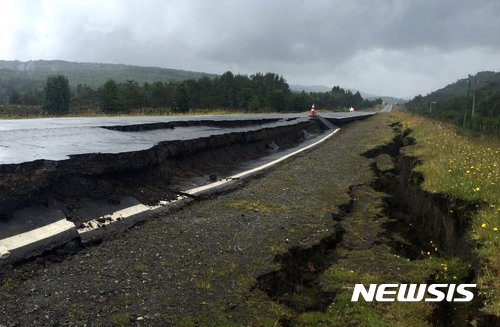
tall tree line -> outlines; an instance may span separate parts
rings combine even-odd
[[[69,103],[71,107],[99,107],[104,113],[125,112],[138,108],[169,108],[174,112],[187,112],[191,109],[207,110],[216,109],[236,109],[251,112],[256,112],[261,110],[281,112],[301,112],[309,109],[314,102],[317,109],[338,110],[352,106],[356,108],[371,107],[382,102],[381,98],[373,101],[364,100],[358,92],[354,93],[336,86],[329,92],[311,93],[293,93],[283,76],[272,73],[248,75],[234,74],[228,71],[220,76],[213,78],[205,77],[178,82],[163,82],[145,83],[141,85],[132,80],[120,83],[113,80],[109,80],[101,86],[95,89],[87,85],[78,85],[70,90],[67,78],[61,75],[49,77],[43,91],[27,88],[19,89],[14,87],[9,90],[8,102],[12,104],[32,104],[43,105],[44,111],[51,113],[64,113],[59,106],[55,105],[54,96],[70,93],[69,97],[64,96],[60,98],[62,102]],[[60,93],[58,88],[64,89]]]

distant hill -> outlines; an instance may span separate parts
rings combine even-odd
[[[466,96],[468,89],[468,82],[470,78],[471,84],[471,93],[474,88],[474,81],[477,80],[476,89],[488,88],[494,91],[500,91],[500,72],[487,71],[483,71],[464,79],[460,79],[455,82],[444,87],[429,94],[424,97],[427,101],[436,101],[443,98],[451,98],[459,96]]]
[[[33,84],[39,82],[44,83],[48,75],[61,74],[67,76],[71,85],[86,84],[92,87],[97,87],[103,84],[109,79],[113,79],[119,82],[124,82],[128,80],[133,80],[139,83],[162,81],[166,82],[175,81],[180,81],[188,79],[197,79],[205,76],[212,78],[218,75],[199,72],[188,71],[155,67],[143,67],[130,65],[118,64],[88,63],[72,62],[57,60],[40,60],[23,62],[21,61],[6,61],[0,60],[0,82],[14,79],[27,80],[31,80]]]
[[[322,85],[316,85],[306,86],[302,85],[290,84],[289,86],[292,91],[296,92],[300,92],[305,91],[306,93],[315,92],[328,92],[332,90],[332,87],[330,87]],[[379,98],[379,96],[378,96],[361,91],[359,91],[361,95],[364,99],[367,98]],[[350,90],[353,94],[357,92],[359,90],[353,89],[347,89]]]
[[[355,89],[352,89],[351,87],[350,91],[354,94],[359,91],[361,96],[364,98],[362,99],[375,99],[380,98],[380,96],[368,93]]]
[[[406,103],[407,101],[407,100],[399,98],[392,97],[386,96],[378,96],[374,97],[368,97],[365,99],[372,100],[380,98],[387,104],[393,104],[400,103],[398,104]]]
[[[398,98],[387,96],[381,96],[368,93],[351,88],[350,90],[353,94],[359,91],[363,99],[374,100],[380,98],[386,103],[390,104],[401,103],[405,103],[406,100]],[[333,88],[322,85],[303,86],[303,85],[290,84],[290,89],[295,92],[300,92],[305,91],[306,93],[315,92],[329,92]]]
[[[305,91],[306,93],[317,92],[326,92],[331,91],[331,89],[333,88],[322,85],[315,85],[307,86],[294,84],[290,84],[289,86],[292,92],[300,92]]]

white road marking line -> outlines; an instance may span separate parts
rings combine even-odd
[[[142,204],[138,204],[115,212],[112,214],[103,216],[97,219],[91,220],[85,223],[84,222],[84,227],[78,229],[78,233],[83,234],[97,229],[103,226],[111,224],[115,222],[132,216],[164,207],[168,205],[175,204],[181,200],[186,199],[186,196],[178,196],[176,200],[166,201],[160,201],[159,205],[153,206],[147,206]],[[103,222],[99,222],[99,220],[104,220]]]
[[[234,179],[242,178],[248,175],[259,171],[267,168],[274,165],[295,155],[317,145],[323,142],[327,139],[334,135],[339,129],[338,127],[335,131],[316,142],[296,151],[282,157],[273,161],[258,167],[229,177],[221,181],[216,182],[203,186],[198,187],[184,192],[186,193],[194,195],[203,191],[216,187],[218,187],[227,183]]]
[[[156,209],[161,208],[162,206],[174,204],[187,198],[186,196],[178,196],[177,200],[169,201],[161,201],[159,206],[146,206],[141,204],[115,212],[111,215],[92,220],[85,224],[86,226],[77,231],[82,234],[95,230],[102,226],[110,224],[119,220],[124,219],[137,214]],[[265,169],[319,144],[325,141],[339,131],[340,127],[333,131],[333,132],[316,142],[282,157],[266,164],[244,172],[234,175],[213,183],[184,191],[185,194],[195,195],[208,190],[219,187],[231,182],[233,180],[243,178],[254,173]],[[104,218],[105,222],[99,224],[98,220],[102,220]]]
[[[7,259],[10,255],[10,253],[5,247],[1,246],[0,247],[0,259]]]
[[[0,240],[0,250],[2,247],[10,251],[17,249],[35,242],[37,242],[55,235],[59,234],[68,230],[76,227],[75,224],[65,219],[63,219],[48,225],[23,233],[4,239]]]
[[[92,220],[84,224],[86,226],[77,230],[80,234],[94,230],[98,228],[112,223],[125,218],[141,213],[151,210],[151,207],[142,204],[138,204],[115,212],[109,215],[104,216],[97,219]],[[102,223],[97,220],[104,220]]]

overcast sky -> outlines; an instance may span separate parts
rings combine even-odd
[[[343,1],[257,0],[31,0],[0,0],[0,60],[14,60],[59,59],[73,61],[120,63],[200,71],[220,74],[228,70],[238,73],[273,72],[282,74],[290,84],[339,86],[359,89],[372,94],[405,97],[424,94],[482,70],[500,71],[500,0],[347,0]]]

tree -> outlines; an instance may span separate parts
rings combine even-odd
[[[285,94],[283,90],[276,90],[267,94],[267,104],[270,106],[272,110],[275,110],[279,112],[284,111],[285,107]]]
[[[311,105],[311,99],[304,91],[296,95],[294,101],[294,111],[296,112],[300,112],[308,110],[310,105]]]
[[[72,101],[75,105],[84,106],[96,106],[97,104],[97,95],[96,91],[87,85],[86,84],[82,85],[80,83],[75,90],[72,96]]]
[[[260,108],[261,104],[260,97],[258,96],[253,96],[250,101],[248,105],[248,111],[253,112],[255,112]]]
[[[56,75],[54,76],[49,76],[47,79],[46,86],[44,90],[44,101],[42,109],[45,113],[54,114],[65,114],[69,112],[70,106],[71,94],[68,79],[63,75]]]
[[[21,95],[16,89],[12,89],[10,92],[9,97],[9,104],[22,104],[22,100]]]
[[[190,108],[189,100],[186,89],[186,88],[183,82],[176,87],[175,102],[173,108],[172,107],[173,112],[177,112],[184,113],[188,112]]]
[[[144,105],[144,101],[145,102],[141,87],[137,83],[132,80],[127,80],[126,83],[122,84],[124,105],[124,108],[128,111],[135,108],[139,108]]]
[[[102,111],[109,113],[116,112],[123,110],[123,102],[120,93],[119,86],[114,80],[110,79],[102,86],[98,89],[98,93],[99,103]]]
[[[357,108],[361,107],[363,103],[363,99],[358,90],[353,96],[352,105],[353,106],[356,108]]]

